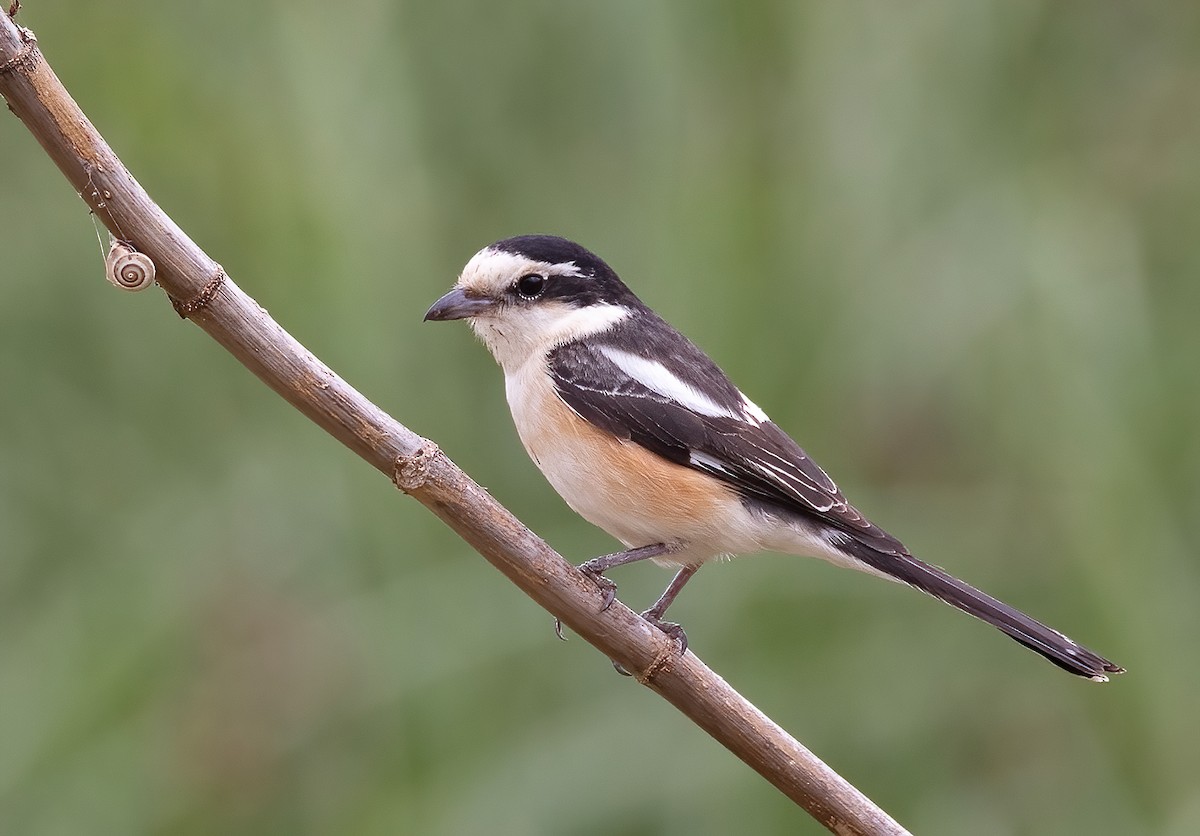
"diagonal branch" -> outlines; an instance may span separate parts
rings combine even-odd
[[[522,524],[431,443],[388,416],[312,355],[247,295],[149,198],[69,95],[43,57],[32,34],[0,12],[0,92],[91,209],[115,237],[154,260],[158,280],[180,315],[195,322],[278,394],[436,514],[535,601],[669,702],[833,832],[848,834],[903,834],[905,830],[690,653],[677,654],[674,643],[619,602],[601,613],[598,588]]]

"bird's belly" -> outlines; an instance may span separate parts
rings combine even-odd
[[[683,549],[662,562],[698,562],[726,552],[750,550],[745,542],[734,542],[730,535],[730,518],[744,515],[740,500],[722,486],[706,478],[701,485],[690,470],[663,460],[644,467],[648,452],[630,442],[595,440],[564,450],[559,445],[534,445],[526,447],[550,483],[573,510],[629,547],[665,542],[681,545]]]
[[[549,482],[572,509],[631,548],[665,541],[683,547],[660,562],[697,563],[722,554],[761,549],[751,518],[738,496],[724,484],[696,470],[667,461],[633,442],[619,439],[591,425],[567,408],[552,390],[549,381],[535,380],[510,401],[518,433],[526,449]]]

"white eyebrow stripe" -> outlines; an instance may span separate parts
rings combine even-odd
[[[468,265],[486,269],[496,275],[513,275],[526,272],[540,272],[548,275],[579,276],[583,275],[574,261],[557,264],[533,260],[523,256],[488,247],[476,254]]]
[[[745,416],[721,406],[691,385],[681,380],[662,364],[607,345],[600,345],[598,350],[631,378],[651,390],[697,413],[712,417],[722,417],[745,421]]]
[[[585,275],[574,261],[556,264],[534,260],[523,256],[488,247],[475,254],[464,267],[457,282],[457,286],[470,289],[485,295],[498,295],[507,289],[515,278],[524,274],[533,273],[551,276],[580,277]]]

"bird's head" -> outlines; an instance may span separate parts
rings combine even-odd
[[[425,321],[466,319],[506,372],[514,370],[533,357],[540,357],[556,346],[605,330],[644,306],[601,259],[583,247],[565,239],[546,235],[529,235],[501,240],[479,251],[468,261],[453,289],[434,303],[424,316]]]

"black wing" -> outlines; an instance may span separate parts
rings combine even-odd
[[[648,323],[643,315],[636,333],[628,320],[602,335],[558,347],[549,354],[549,370],[560,398],[582,418],[619,438],[630,440],[670,461],[714,475],[746,497],[821,520],[887,554],[904,554],[903,546],[850,505],[827,474],[784,432],[769,420],[756,421],[741,393],[702,351],[660,320]],[[706,415],[679,403],[631,376],[605,353],[605,347],[644,357],[648,355],[717,408]]]

